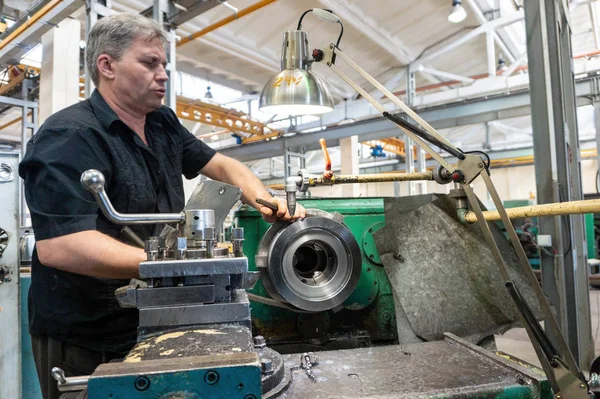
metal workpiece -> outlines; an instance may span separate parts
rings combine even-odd
[[[52,376],[57,382],[57,387],[60,392],[64,392],[79,391],[86,389],[90,376],[65,377],[65,371],[58,367],[53,367],[51,371]]]
[[[153,278],[174,277],[200,276],[230,274],[242,274],[248,272],[248,260],[244,257],[238,258],[222,258],[172,260],[148,261],[140,263],[139,270],[139,276],[143,279]]]
[[[260,243],[256,257],[256,266],[262,271],[261,280],[266,290],[272,298],[306,311],[323,311],[339,307],[354,290],[360,277],[362,265],[360,249],[356,240],[348,228],[341,223],[334,220],[332,215],[327,216],[311,216],[293,223],[276,223],[266,233]]]
[[[185,213],[172,213],[160,214],[156,213],[140,214],[123,214],[116,211],[113,206],[105,190],[105,176],[99,171],[94,169],[90,169],[82,173],[80,181],[84,188],[92,193],[102,212],[107,219],[113,223],[125,225],[140,224],[173,223],[179,223],[185,220]]]
[[[185,210],[185,223],[183,227],[183,234],[187,239],[194,240],[214,240],[215,222],[215,212],[211,209],[195,209],[193,210]]]
[[[352,175],[333,175],[329,180],[321,176],[310,180],[309,187],[322,186],[327,186],[341,184],[366,183],[391,182],[416,181],[429,181],[433,180],[433,174],[430,170],[425,172],[405,173],[388,173],[374,174]]]

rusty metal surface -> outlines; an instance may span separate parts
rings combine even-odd
[[[549,398],[543,373],[532,366],[517,364],[480,349],[456,337],[448,336],[445,340],[425,343],[321,352],[316,354],[319,363],[310,370],[316,379],[309,378],[303,369],[294,371],[292,384],[279,398],[309,398],[313,399],[328,398],[466,398]],[[300,354],[284,355],[287,367],[299,365]]]
[[[375,233],[375,240],[394,291],[397,309],[403,311],[406,317],[399,317],[398,321],[408,321],[417,336],[427,340],[441,339],[444,332],[450,332],[477,342],[485,337],[502,332],[518,323],[519,316],[504,286],[501,276],[478,226],[461,224],[457,219],[455,206],[447,196],[426,195],[399,199],[390,199],[386,204],[386,227]],[[509,269],[509,273],[535,314],[539,316],[539,307],[521,270],[514,250],[496,227],[492,226],[494,235]]]
[[[216,354],[230,354],[254,352],[251,331],[246,327],[234,324],[221,325],[211,325],[190,327],[182,329],[177,329],[143,338],[138,342],[125,359],[124,363],[135,363],[150,360],[163,360],[177,358],[209,355]]]
[[[431,171],[425,171],[427,172],[405,173],[388,173],[374,174],[352,175],[334,175],[327,179],[322,176],[317,176],[309,178],[309,186],[316,186],[342,184],[359,183],[391,182],[433,180],[433,175]]]

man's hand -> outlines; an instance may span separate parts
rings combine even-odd
[[[305,208],[301,205],[297,203],[296,206],[295,213],[293,216],[289,214],[286,200],[282,198],[276,198],[274,197],[267,200],[272,203],[278,207],[278,209],[276,212],[272,210],[265,206],[258,205],[258,210],[261,212],[263,219],[269,223],[273,223],[278,220],[285,221],[294,221],[300,218],[306,218],[306,212]]]

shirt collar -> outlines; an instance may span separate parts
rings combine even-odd
[[[107,103],[97,89],[95,89],[90,98],[90,102],[96,116],[102,125],[108,130],[115,121],[121,121],[117,114],[115,112]],[[155,123],[160,125],[160,115],[157,109],[147,114],[147,122]]]

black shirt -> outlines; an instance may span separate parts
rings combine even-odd
[[[184,204],[182,175],[189,179],[195,178],[216,152],[199,140],[183,127],[172,110],[165,106],[147,115],[145,129],[148,145],[132,130],[122,122],[96,90],[91,98],[60,111],[48,118],[28,144],[26,155],[20,165],[19,174],[25,181],[25,192],[37,241],[88,230],[96,230],[125,242],[120,232],[123,227],[109,222],[102,214],[92,195],[80,185],[80,175],[87,169],[97,169],[104,174],[106,181],[105,189],[115,209],[124,213],[169,213],[182,211]],[[115,289],[128,284],[128,280],[101,279],[71,273],[42,265],[34,249],[32,264],[32,281],[29,297],[30,332],[34,335],[47,335],[65,342],[100,351],[125,352],[135,343],[138,321],[137,309],[120,309],[114,294]],[[131,225],[132,230],[144,240],[156,233],[157,227],[150,225]]]

